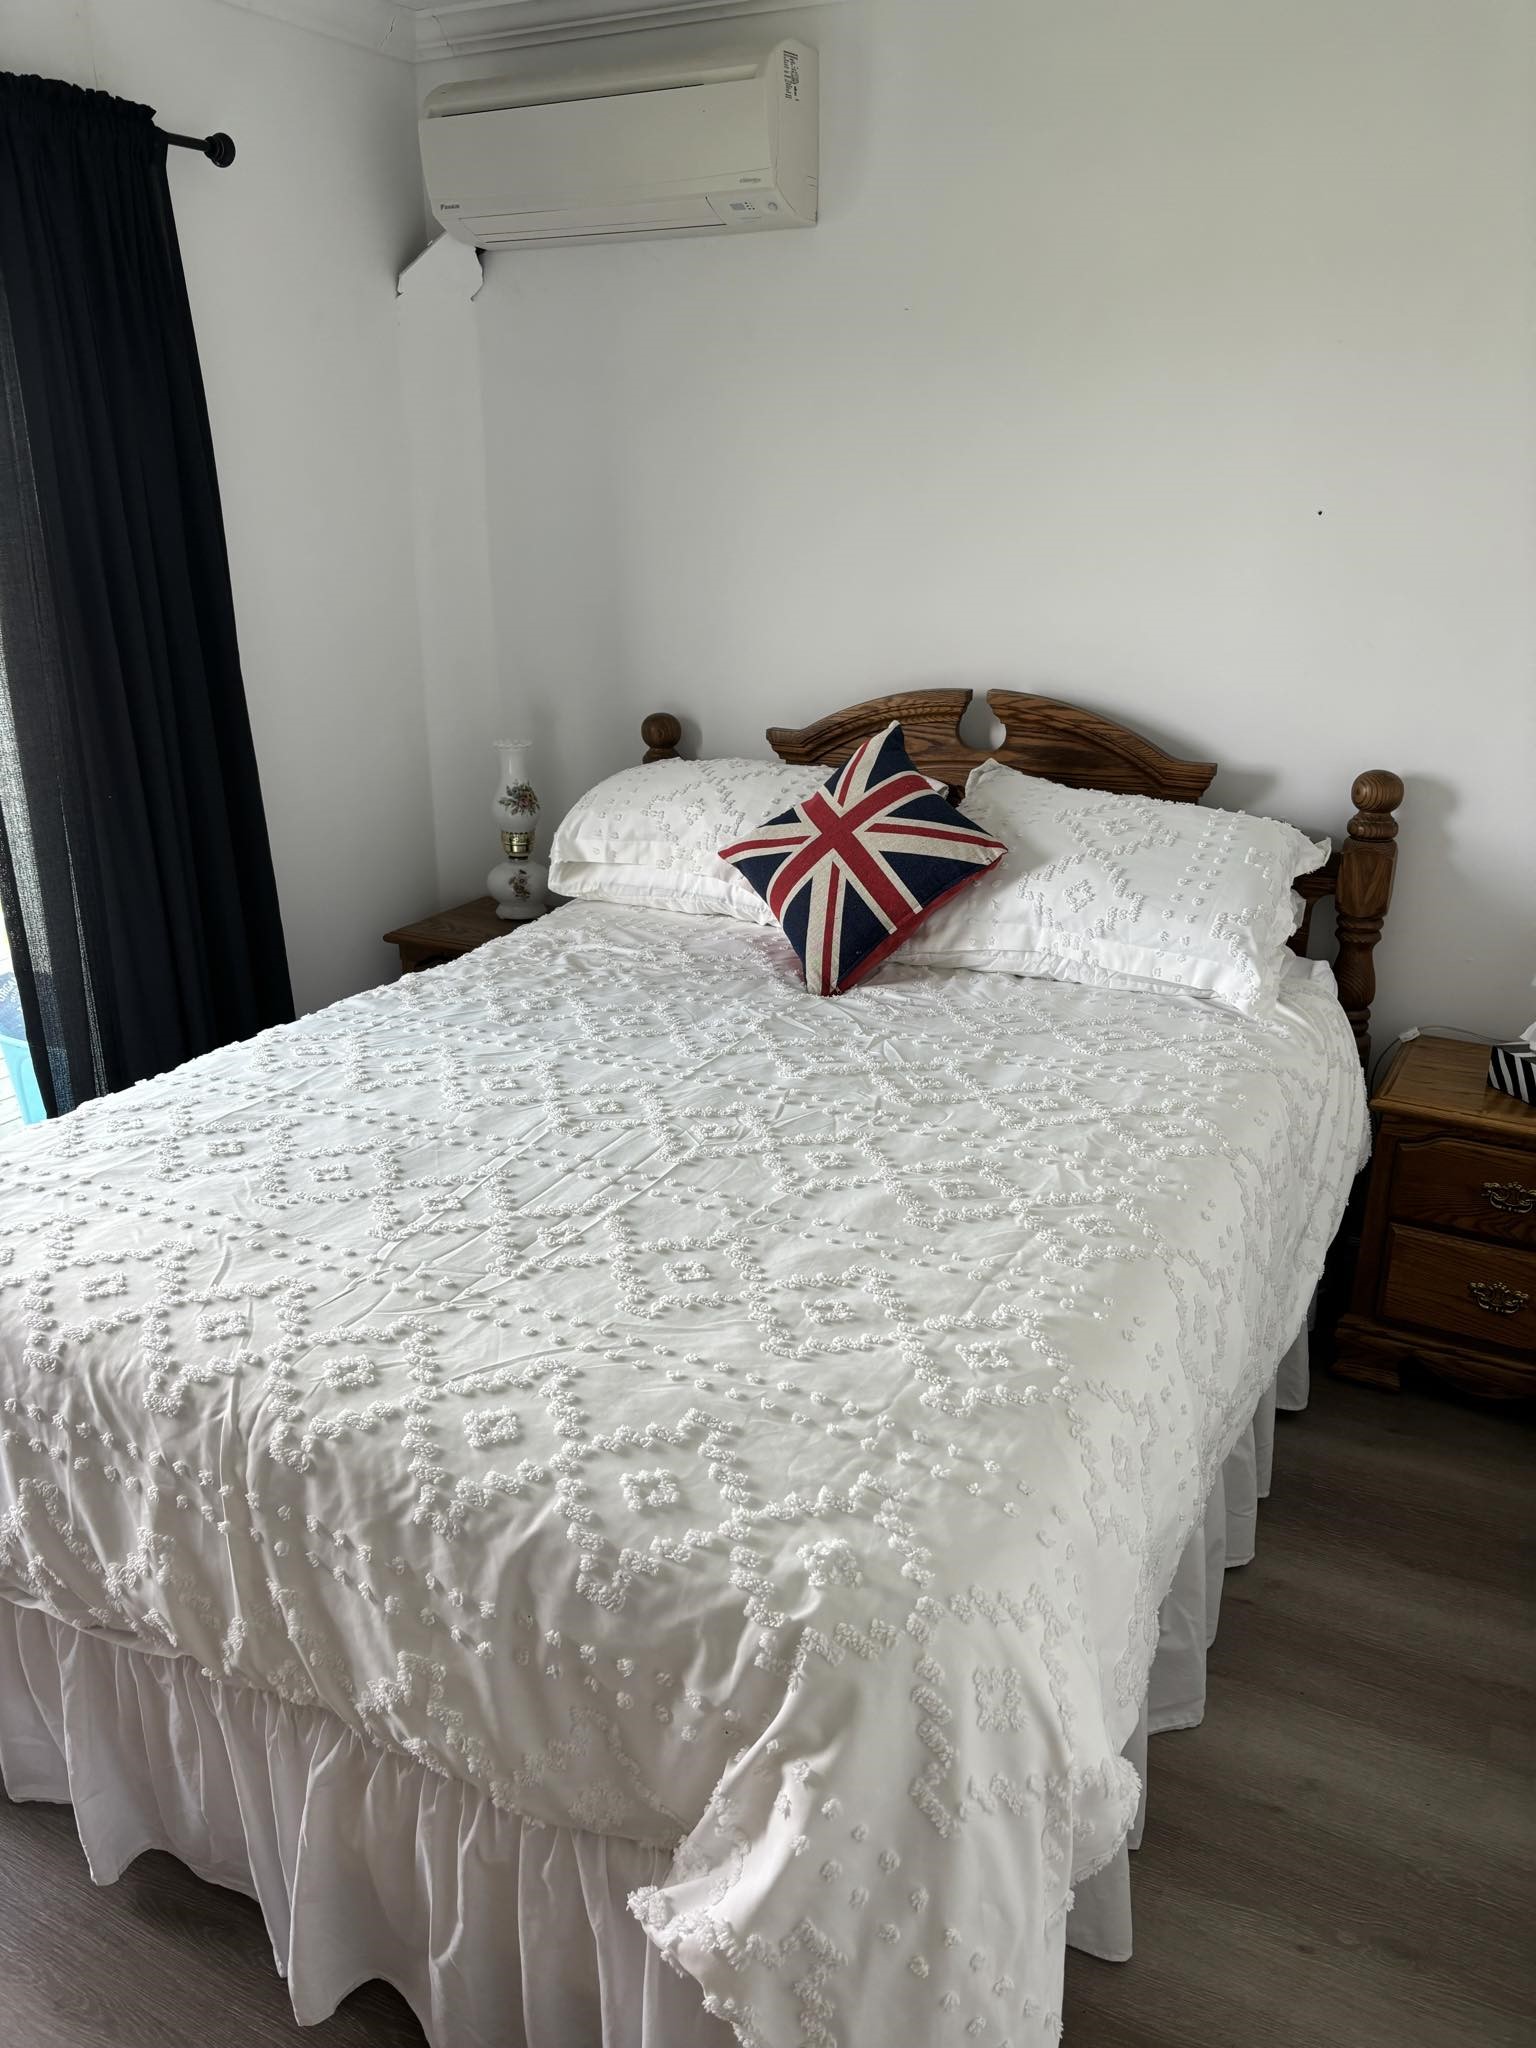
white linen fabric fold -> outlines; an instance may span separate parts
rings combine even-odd
[[[203,1877],[256,1898],[300,2025],[322,2021],[362,1981],[391,1982],[410,2003],[434,2048],[724,2048],[730,2030],[705,2012],[697,1986],[671,1971],[625,1909],[630,1890],[666,1878],[667,1850],[520,1819],[471,1786],[372,1745],[324,1709],[291,1704],[266,1691],[206,1678],[189,1659],[129,1649],[0,1600],[0,1770],[12,1799],[71,1801],[94,1882],[109,1884],[145,1849],[166,1849]]]
[[[1225,1571],[1251,1563],[1255,1553],[1258,1504],[1270,1491],[1275,1411],[1304,1409],[1308,1394],[1308,1339],[1305,1327],[1280,1361],[1276,1377],[1220,1471],[1201,1522],[1186,1546],[1160,1611],[1158,1647],[1137,1728],[1125,1751],[1142,1778],[1142,1796],[1135,1822],[1113,1860],[1077,1887],[1067,1926],[1067,1944],[1108,1961],[1128,1961],[1132,1952],[1131,1872],[1127,1852],[1140,1847],[1151,1793],[1147,1747],[1148,1735],[1198,1726],[1206,1709],[1206,1655],[1216,1637]]]
[[[676,1853],[636,1879],[630,1908],[748,2048],[845,2041],[1054,2040],[1071,1887],[1113,1861],[1134,1820],[1141,1786],[1127,1760],[1174,1568],[1315,1284],[1359,1155],[1364,1095],[1348,1025],[1324,983],[1298,979],[1262,1023],[1183,997],[900,968],[836,1003],[807,996],[779,935],[727,921],[576,905],[454,964],[374,992],[27,1133],[7,1153],[0,1214],[0,1595],[128,1648],[188,1659],[203,1682],[327,1712],[371,1744],[515,1817]]]
[[[697,1984],[668,1969],[625,1908],[630,1891],[664,1881],[668,1851],[516,1819],[474,1788],[371,1745],[326,1712],[202,1676],[187,1659],[132,1651],[0,1600],[0,1774],[12,1799],[72,1801],[93,1880],[109,1884],[144,1849],[165,1849],[206,1878],[256,1898],[300,2024],[322,2021],[360,1981],[388,1980],[410,2003],[434,2048],[727,2048],[731,2029],[704,2010]],[[1151,1699],[1128,1749],[1143,1777],[1143,1804],[1127,1847],[1138,1847],[1147,1803],[1147,1728],[1192,1725],[1203,1709],[1205,1658],[1220,1607],[1220,1568],[1249,1560],[1255,1502],[1266,1491],[1276,1389],[1273,1385],[1227,1462],[1163,1607]],[[1126,1849],[1076,1891],[1066,1942],[1112,1961],[1130,1956],[1130,1872]],[[1282,1406],[1301,1406],[1307,1385],[1305,1335],[1282,1360],[1278,1389]]]

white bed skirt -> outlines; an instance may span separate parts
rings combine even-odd
[[[668,1851],[517,1819],[470,1786],[373,1747],[323,1710],[288,1706],[271,1694],[206,1679],[190,1661],[128,1650],[0,1599],[0,1770],[11,1799],[71,1802],[94,1882],[108,1884],[144,1849],[166,1849],[204,1878],[257,1899],[299,2023],[319,2022],[360,1982],[383,1978],[410,2002],[433,2048],[729,2048],[730,2030],[703,2011],[697,1987],[665,1966],[625,1907],[629,1892],[665,1879]],[[1268,1492],[1275,1408],[1306,1405],[1307,1351],[1304,1331],[1224,1468],[1164,1605],[1147,1706],[1127,1752],[1143,1775],[1143,1804],[1129,1846],[1138,1845],[1145,1813],[1147,1734],[1197,1725],[1204,1711],[1206,1651],[1215,1634],[1224,1570],[1251,1560],[1258,1500]],[[1130,1865],[1126,1850],[1077,1890],[1067,1941],[1110,1961],[1131,1955]]]

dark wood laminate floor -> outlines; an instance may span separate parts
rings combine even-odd
[[[1276,1491],[1262,1514],[1258,1562],[1228,1578],[1206,1726],[1154,1739],[1151,1824],[1134,1868],[1137,1959],[1124,1968],[1068,1957],[1067,2048],[1528,2048],[1536,2034],[1536,1648],[1531,1593],[1536,1547],[1536,1425],[1412,1394],[1400,1399],[1322,1381],[1307,1416],[1280,1419]],[[420,2048],[421,2037],[402,2001],[381,1986],[365,1986],[324,2026],[296,2029],[254,1905],[202,1884],[165,1856],[145,1856],[111,1889],[90,1887],[67,1809],[0,1804],[0,2045],[26,2048]]]

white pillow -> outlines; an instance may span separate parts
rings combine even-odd
[[[720,855],[720,848],[743,838],[764,821],[808,797],[823,784],[829,771],[823,766],[794,766],[766,759],[665,760],[624,770],[597,785],[578,800],[556,831],[551,848],[549,886],[555,893],[574,898],[729,917],[764,926],[775,922],[762,898]]]
[[[1198,991],[1250,1016],[1265,1014],[1275,1000],[1288,957],[1285,943],[1299,922],[1293,880],[1325,863],[1330,849],[1282,822],[1197,805],[1074,789],[987,760],[971,773],[962,803],[967,816],[1010,849],[991,874],[935,913],[905,945],[900,958],[913,964],[955,966],[1109,986],[1168,986]]]

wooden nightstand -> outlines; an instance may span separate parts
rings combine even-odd
[[[498,915],[494,898],[488,895],[384,934],[384,942],[398,947],[402,973],[414,972],[469,952],[489,941],[516,930],[532,919],[504,920]]]
[[[1409,1041],[1371,1102],[1380,1119],[1351,1308],[1338,1324],[1334,1370],[1342,1376],[1396,1389],[1401,1361],[1411,1357],[1470,1392],[1502,1399],[1536,1395],[1536,1109],[1486,1086],[1488,1046],[1428,1036]]]

